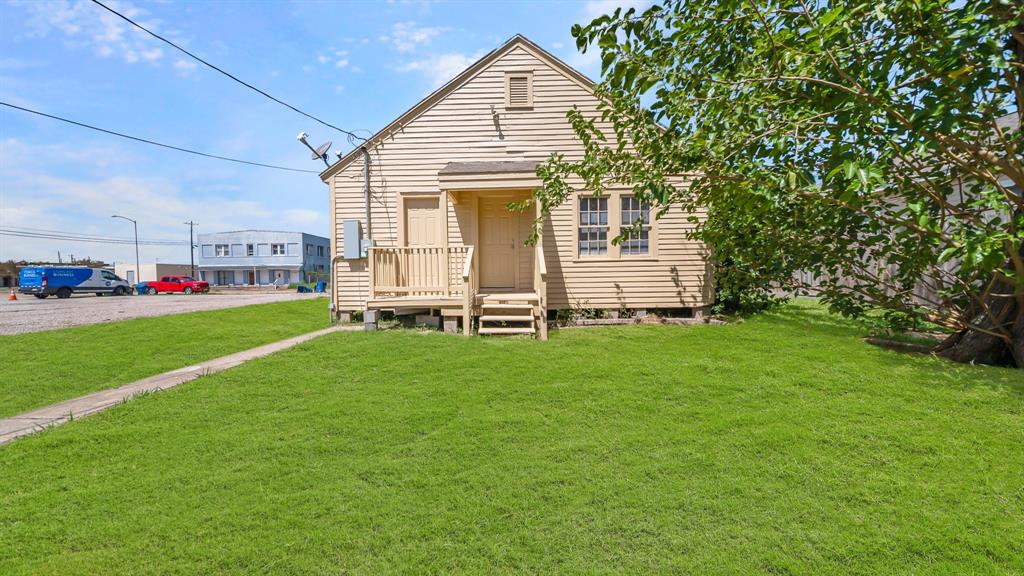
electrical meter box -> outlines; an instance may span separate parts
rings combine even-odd
[[[361,222],[356,219],[343,220],[343,258],[347,260],[354,260],[366,258],[368,253],[368,249],[371,242],[362,238]]]

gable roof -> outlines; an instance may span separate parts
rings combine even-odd
[[[467,82],[492,63],[517,47],[521,47],[585,89],[592,91],[596,82],[548,52],[521,34],[516,34],[502,45],[485,55],[448,82],[433,92],[393,121],[334,163],[320,174],[321,179],[325,181],[348,165],[357,157],[361,147],[372,147],[380,143],[389,135],[435,105],[439,101],[453,92]]]

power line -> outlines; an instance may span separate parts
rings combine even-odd
[[[318,118],[295,107],[244,81],[213,64],[203,59],[173,42],[153,32],[126,16],[109,7],[97,0],[91,0],[92,2],[153,37],[169,45],[199,62],[213,69],[240,84],[300,114],[317,122],[347,135],[351,138],[359,138],[365,142],[366,138],[361,137],[350,131],[343,129]]]
[[[131,245],[135,243],[133,239],[111,239],[70,235],[35,233],[37,232],[27,232],[0,228],[0,235],[5,236],[20,237],[36,239],[59,240],[74,242],[79,242],[109,244],[116,244]],[[145,241],[141,240],[137,243],[141,245],[166,246],[184,246],[189,244],[188,241]]]
[[[45,229],[32,227],[3,225],[0,228],[20,232],[28,232],[52,234],[64,235],[109,240],[123,240],[135,242],[132,237],[124,237],[73,232],[69,232],[65,230]],[[184,242],[184,240],[158,239],[146,239],[146,241],[159,242]]]
[[[0,230],[4,230],[17,233],[22,233],[63,236],[96,240],[101,240],[134,242],[134,238],[80,233],[61,230],[44,229],[18,226],[2,225]],[[159,239],[145,239],[141,241],[153,243],[185,243],[185,240]]]
[[[169,149],[205,157],[261,167],[296,172],[317,174],[320,172],[313,170],[299,169],[248,161],[206,153],[150,140],[125,134],[42,112],[0,101],[0,105],[48,118],[104,133],[135,141]]]
[[[0,229],[0,235],[7,236],[30,238],[36,239],[59,240],[74,242],[80,242],[110,244],[119,244],[130,245],[134,244],[134,240],[121,240],[105,239],[87,238],[71,236],[50,235],[13,231]],[[170,241],[140,241],[139,244],[158,246],[184,246],[189,245],[187,241],[172,242]]]

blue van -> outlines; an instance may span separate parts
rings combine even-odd
[[[19,270],[20,293],[33,295],[38,298],[45,298],[53,294],[60,298],[68,298],[75,293],[94,293],[99,296],[110,294],[121,296],[131,294],[131,289],[128,283],[108,270],[98,268],[76,267],[26,267]]]

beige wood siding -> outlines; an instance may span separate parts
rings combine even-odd
[[[438,171],[450,162],[483,161],[542,160],[559,151],[571,159],[580,157],[582,149],[566,119],[566,112],[575,105],[585,112],[595,112],[597,101],[590,90],[548,63],[543,54],[533,51],[527,43],[511,43],[492,63],[371,148],[372,236],[378,246],[398,246],[400,196],[439,193]],[[702,245],[684,238],[688,225],[686,215],[675,210],[656,223],[657,258],[609,258],[601,261],[576,258],[575,201],[557,208],[545,225],[543,242],[548,272],[549,308],[576,306],[601,308],[638,307],[687,307],[707,305],[710,297]],[[342,220],[364,218],[361,159],[356,159],[329,178],[334,204],[334,253],[342,254]],[[446,206],[447,240],[450,245],[473,244],[479,203],[473,192],[461,192],[456,195],[442,195],[442,210]],[[367,282],[365,261],[338,261],[335,284],[339,310],[362,309],[366,299]],[[528,109],[505,109],[507,74],[531,71],[532,107]],[[618,219],[618,199],[610,199],[610,219]],[[532,270],[522,269],[518,272],[532,278]],[[491,109],[497,111],[500,136]]]

